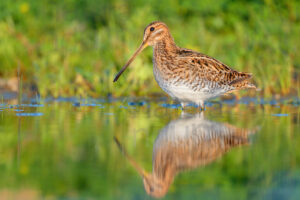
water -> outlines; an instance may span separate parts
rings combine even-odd
[[[13,102],[0,104],[0,198],[5,199],[42,199],[46,198],[57,199],[151,199],[151,197],[163,197],[167,199],[296,199],[300,196],[300,109],[298,99],[276,101],[246,98],[239,101],[209,102],[204,112],[200,113],[192,105],[183,113],[180,106],[169,101],[157,99],[151,100],[83,100],[61,99],[44,99],[41,104],[27,104],[17,105]]]

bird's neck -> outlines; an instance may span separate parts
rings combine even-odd
[[[179,48],[176,45],[173,38],[170,36],[163,38],[159,41],[153,46],[153,51],[154,75],[156,79],[156,81],[160,84],[161,81],[170,80],[170,75],[174,74],[172,72],[174,66],[177,66],[173,64],[172,63],[174,62],[177,52]]]
[[[178,48],[175,43],[173,37],[169,34],[168,34],[159,41],[153,46],[154,52],[154,56],[159,57],[159,56],[170,55],[175,54]]]

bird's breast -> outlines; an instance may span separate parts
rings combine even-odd
[[[197,78],[192,82],[183,78],[178,75],[172,75],[174,76],[164,74],[156,64],[154,63],[153,71],[155,79],[160,87],[169,95],[174,99],[185,102],[193,102],[197,103],[202,100],[206,100],[212,98],[221,94],[225,92],[224,88],[219,87],[216,83],[211,82]]]

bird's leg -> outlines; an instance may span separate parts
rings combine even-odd
[[[181,102],[182,110],[184,110],[187,105],[187,103],[185,102]]]
[[[200,111],[204,111],[205,110],[204,101],[199,101],[198,106],[200,109]]]

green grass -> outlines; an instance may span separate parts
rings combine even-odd
[[[36,82],[42,96],[105,96],[110,93],[115,96],[136,95],[149,95],[162,92],[155,82],[152,73],[152,52],[149,48],[138,57],[116,84],[112,82],[114,76],[139,45],[142,39],[144,27],[153,20],[162,20],[168,25],[175,40],[179,46],[197,50],[216,58],[235,69],[254,73],[254,82],[262,89],[260,95],[269,96],[276,94],[282,94],[297,93],[299,89],[300,53],[300,12],[300,3],[295,0],[289,1],[236,1],[222,0],[213,2],[209,1],[165,1],[151,0],[146,3],[138,0],[130,1],[115,0],[111,1],[83,0],[71,0],[63,1],[49,0],[37,1],[33,0],[21,1],[4,0],[0,2],[0,77],[8,78],[17,76],[19,62],[24,82]]]

